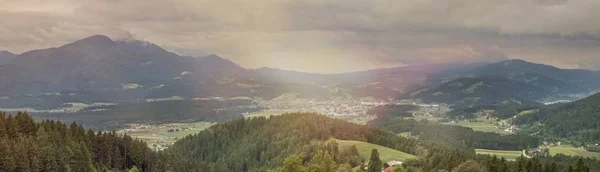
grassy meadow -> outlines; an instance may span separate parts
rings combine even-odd
[[[551,155],[563,154],[573,156],[580,156],[584,157],[595,158],[600,159],[600,153],[595,152],[591,152],[586,150],[579,149],[571,146],[557,146],[553,147],[548,147],[549,150]]]
[[[516,151],[498,150],[479,149],[477,149],[475,150],[477,154],[494,155],[495,155],[500,158],[500,157],[504,157],[506,160],[513,161],[515,160],[522,155],[522,151]]]
[[[403,152],[382,146],[369,143],[365,142],[350,140],[341,140],[335,139],[336,141],[339,145],[340,149],[346,149],[354,144],[357,148],[360,156],[364,159],[368,160],[370,157],[372,149],[377,149],[379,153],[380,157],[383,162],[386,162],[394,160],[399,158],[406,159],[413,159],[417,158],[416,156]]]

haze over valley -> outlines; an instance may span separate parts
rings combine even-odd
[[[68,0],[28,1],[0,0],[0,76],[0,171],[137,171],[154,172],[177,171],[222,172],[431,172],[600,172],[600,25],[591,21],[600,17],[598,2],[590,0],[462,1],[301,1],[156,1],[78,1]]]

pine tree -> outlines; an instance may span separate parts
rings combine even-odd
[[[496,155],[493,155],[491,159],[488,163],[488,171],[491,172],[499,172],[499,167],[498,163],[499,165],[498,159]]]
[[[502,172],[509,171],[509,167],[508,167],[506,159],[503,156],[500,160],[500,165],[498,169],[498,171]]]
[[[573,166],[571,165],[569,165],[566,171],[567,172],[576,172]]]
[[[329,172],[334,172],[336,166],[332,156],[326,151],[320,150],[318,150],[312,158],[309,164],[309,171]]]
[[[306,170],[302,165],[303,161],[301,157],[296,155],[292,155],[292,156],[287,157],[284,161],[282,169],[281,169],[277,171],[286,172],[305,172]]]
[[[476,161],[472,160],[467,160],[469,161],[464,162],[454,169],[453,168],[452,172],[479,172],[486,171],[486,169],[480,164]]]
[[[0,171],[14,171],[16,167],[15,161],[13,157],[13,153],[12,142],[7,138],[0,138]]]
[[[149,161],[157,161],[157,154],[148,150],[144,142],[140,141],[132,141],[130,137],[126,136],[119,136],[116,132],[95,134],[91,129],[86,133],[84,127],[73,122],[70,126],[51,120],[46,120],[36,123],[31,116],[26,113],[19,113],[15,116],[7,115],[0,111],[0,171],[84,171],[95,172],[97,167],[101,170],[115,170],[119,171],[132,165],[143,167],[154,163],[149,163]],[[136,151],[123,153],[123,149],[129,147],[135,147]],[[168,171],[169,168],[158,167],[164,171]],[[146,157],[152,157],[152,160]]]
[[[7,136],[12,139],[12,138],[16,138],[19,135],[20,127],[18,124],[11,115],[8,115],[7,119],[6,120],[7,132]]]
[[[372,149],[371,157],[370,158],[368,168],[368,172],[381,172],[383,165],[380,159],[379,154],[377,150],[378,149]]]
[[[4,112],[0,112],[0,138],[7,137],[7,128],[6,117]]]
[[[520,156],[522,157],[517,158],[517,172],[525,172],[526,170],[527,159],[522,155]]]
[[[588,167],[587,167],[583,161],[582,157],[581,159],[580,157],[576,163],[574,170],[577,172],[588,172],[590,171]]]

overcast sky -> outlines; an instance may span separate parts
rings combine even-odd
[[[132,38],[153,42],[169,50],[188,53],[213,53],[232,60],[246,67],[253,68],[265,66],[302,71],[329,73],[362,70],[374,68],[426,63],[487,61],[517,58],[567,68],[600,69],[600,1],[596,0],[333,0],[125,0],[0,0],[0,49],[18,53],[34,49],[54,47],[95,34],[106,35],[114,39]]]

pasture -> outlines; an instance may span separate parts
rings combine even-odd
[[[550,149],[550,154],[553,155],[561,154],[573,156],[580,156],[584,157],[595,158],[600,159],[600,153],[595,152],[591,152],[583,149],[579,149],[571,146],[557,146],[553,147],[548,147],[549,151]]]
[[[359,153],[360,157],[366,160],[370,159],[370,157],[372,149],[377,149],[379,153],[380,157],[380,159],[384,162],[386,162],[394,160],[399,158],[406,159],[416,159],[417,157],[413,155],[393,149],[378,145],[360,141],[348,140],[341,140],[335,139],[335,140],[339,145],[339,149],[346,149],[353,145],[355,145]]]
[[[186,136],[198,133],[203,130],[215,124],[216,123],[204,122],[196,122],[194,123],[169,123],[152,125],[148,124],[130,124],[130,128],[120,130],[117,132],[126,134],[138,139],[146,141],[150,145],[156,144],[165,145],[169,145]],[[169,128],[178,129],[180,131],[173,131],[169,132]]]
[[[522,151],[516,151],[498,150],[479,149],[475,149],[476,153],[479,154],[489,155],[491,156],[496,155],[498,158],[503,157],[507,160],[512,161],[517,160],[515,159],[519,157],[522,155]]]
[[[481,121],[475,122],[463,121],[459,121],[456,123],[444,123],[446,124],[453,125],[457,125],[465,127],[471,128],[475,131],[490,132],[500,133],[498,134],[505,135],[512,134],[512,133],[507,131],[501,130],[495,127],[495,123],[494,123],[490,121]]]

